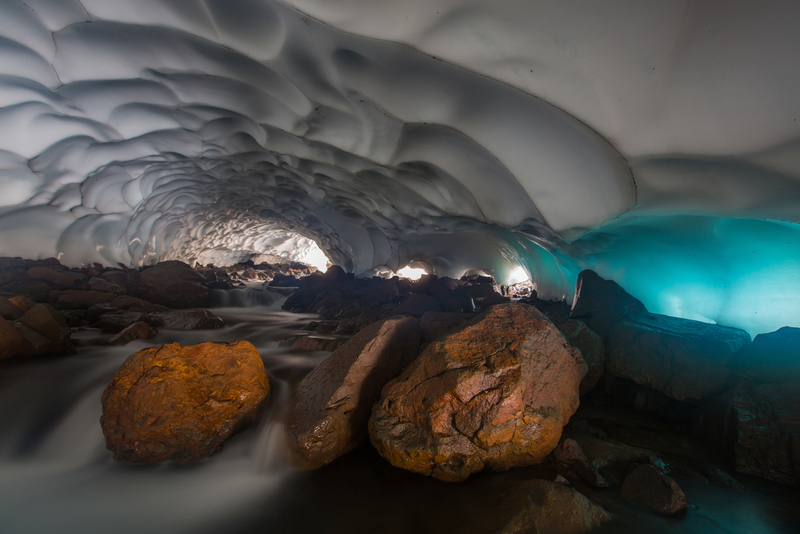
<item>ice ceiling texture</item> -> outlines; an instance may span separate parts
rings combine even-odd
[[[741,327],[753,333],[800,325],[800,36],[800,3],[793,1],[592,1],[371,0],[3,0],[0,13],[0,254],[34,258],[56,256],[69,266],[90,263],[141,265],[169,259],[224,265],[266,253],[300,260],[318,244],[333,262],[361,275],[417,264],[441,275],[460,276],[467,270],[480,270],[505,280],[522,265],[546,299],[571,298],[577,272],[590,267],[640,297],[651,311]]]

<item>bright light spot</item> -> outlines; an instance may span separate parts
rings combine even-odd
[[[297,257],[296,261],[297,261],[316,267],[319,271],[323,272],[327,271],[327,265],[330,264],[330,260],[320,248],[313,241],[307,250]]]
[[[399,277],[406,278],[414,280],[418,280],[422,275],[428,274],[424,269],[412,268],[407,266],[398,271],[397,274]]]
[[[518,266],[509,273],[507,280],[507,285],[513,285],[525,281],[530,278],[522,266]]]

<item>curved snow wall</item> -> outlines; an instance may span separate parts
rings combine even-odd
[[[577,272],[589,266],[639,296],[652,311],[743,327],[752,333],[800,323],[800,130],[800,56],[795,22],[800,19],[800,6],[788,0],[755,7],[746,2],[672,2],[652,7],[633,1],[602,5],[589,2],[486,2],[445,0],[363,3],[352,0],[202,0],[179,2],[172,0],[8,0],[0,8],[0,254],[33,257],[59,256],[65,264],[147,264],[166,259],[224,265],[267,254],[303,260],[319,246],[331,260],[362,276],[419,262],[440,275],[459,276],[467,270],[482,270],[504,281],[519,265],[529,272],[543,297],[571,299]]]

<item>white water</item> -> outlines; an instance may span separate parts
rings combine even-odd
[[[74,357],[22,362],[0,369],[0,532],[7,534],[38,533],[117,533],[218,531],[246,511],[257,509],[297,473],[288,465],[281,421],[293,384],[329,353],[290,353],[280,341],[298,330],[313,317],[278,311],[284,298],[274,293],[272,306],[214,309],[229,325],[220,330],[191,332],[163,331],[149,343],[135,342],[123,347],[83,346]],[[210,340],[231,341],[239,339],[250,340],[261,352],[271,383],[270,404],[260,424],[228,440],[222,451],[207,460],[186,467],[170,463],[154,466],[131,466],[112,461],[99,424],[102,391],[126,357],[144,346],[175,341],[188,345]],[[106,336],[84,331],[75,337],[85,344]]]

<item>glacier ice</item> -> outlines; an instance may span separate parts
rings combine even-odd
[[[630,0],[613,3],[434,0],[356,2],[352,0],[206,0],[190,3],[167,0],[6,0],[0,12],[0,254],[35,258],[56,256],[69,266],[92,263],[142,265],[168,259],[225,265],[265,255],[340,265],[360,276],[391,273],[410,265],[442,276],[485,271],[507,284],[530,276],[541,298],[571,300],[577,273],[587,267],[617,281],[656,312],[742,327],[753,333],[800,325],[800,115],[799,3],[787,0],[756,5],[744,0],[647,4]]]

